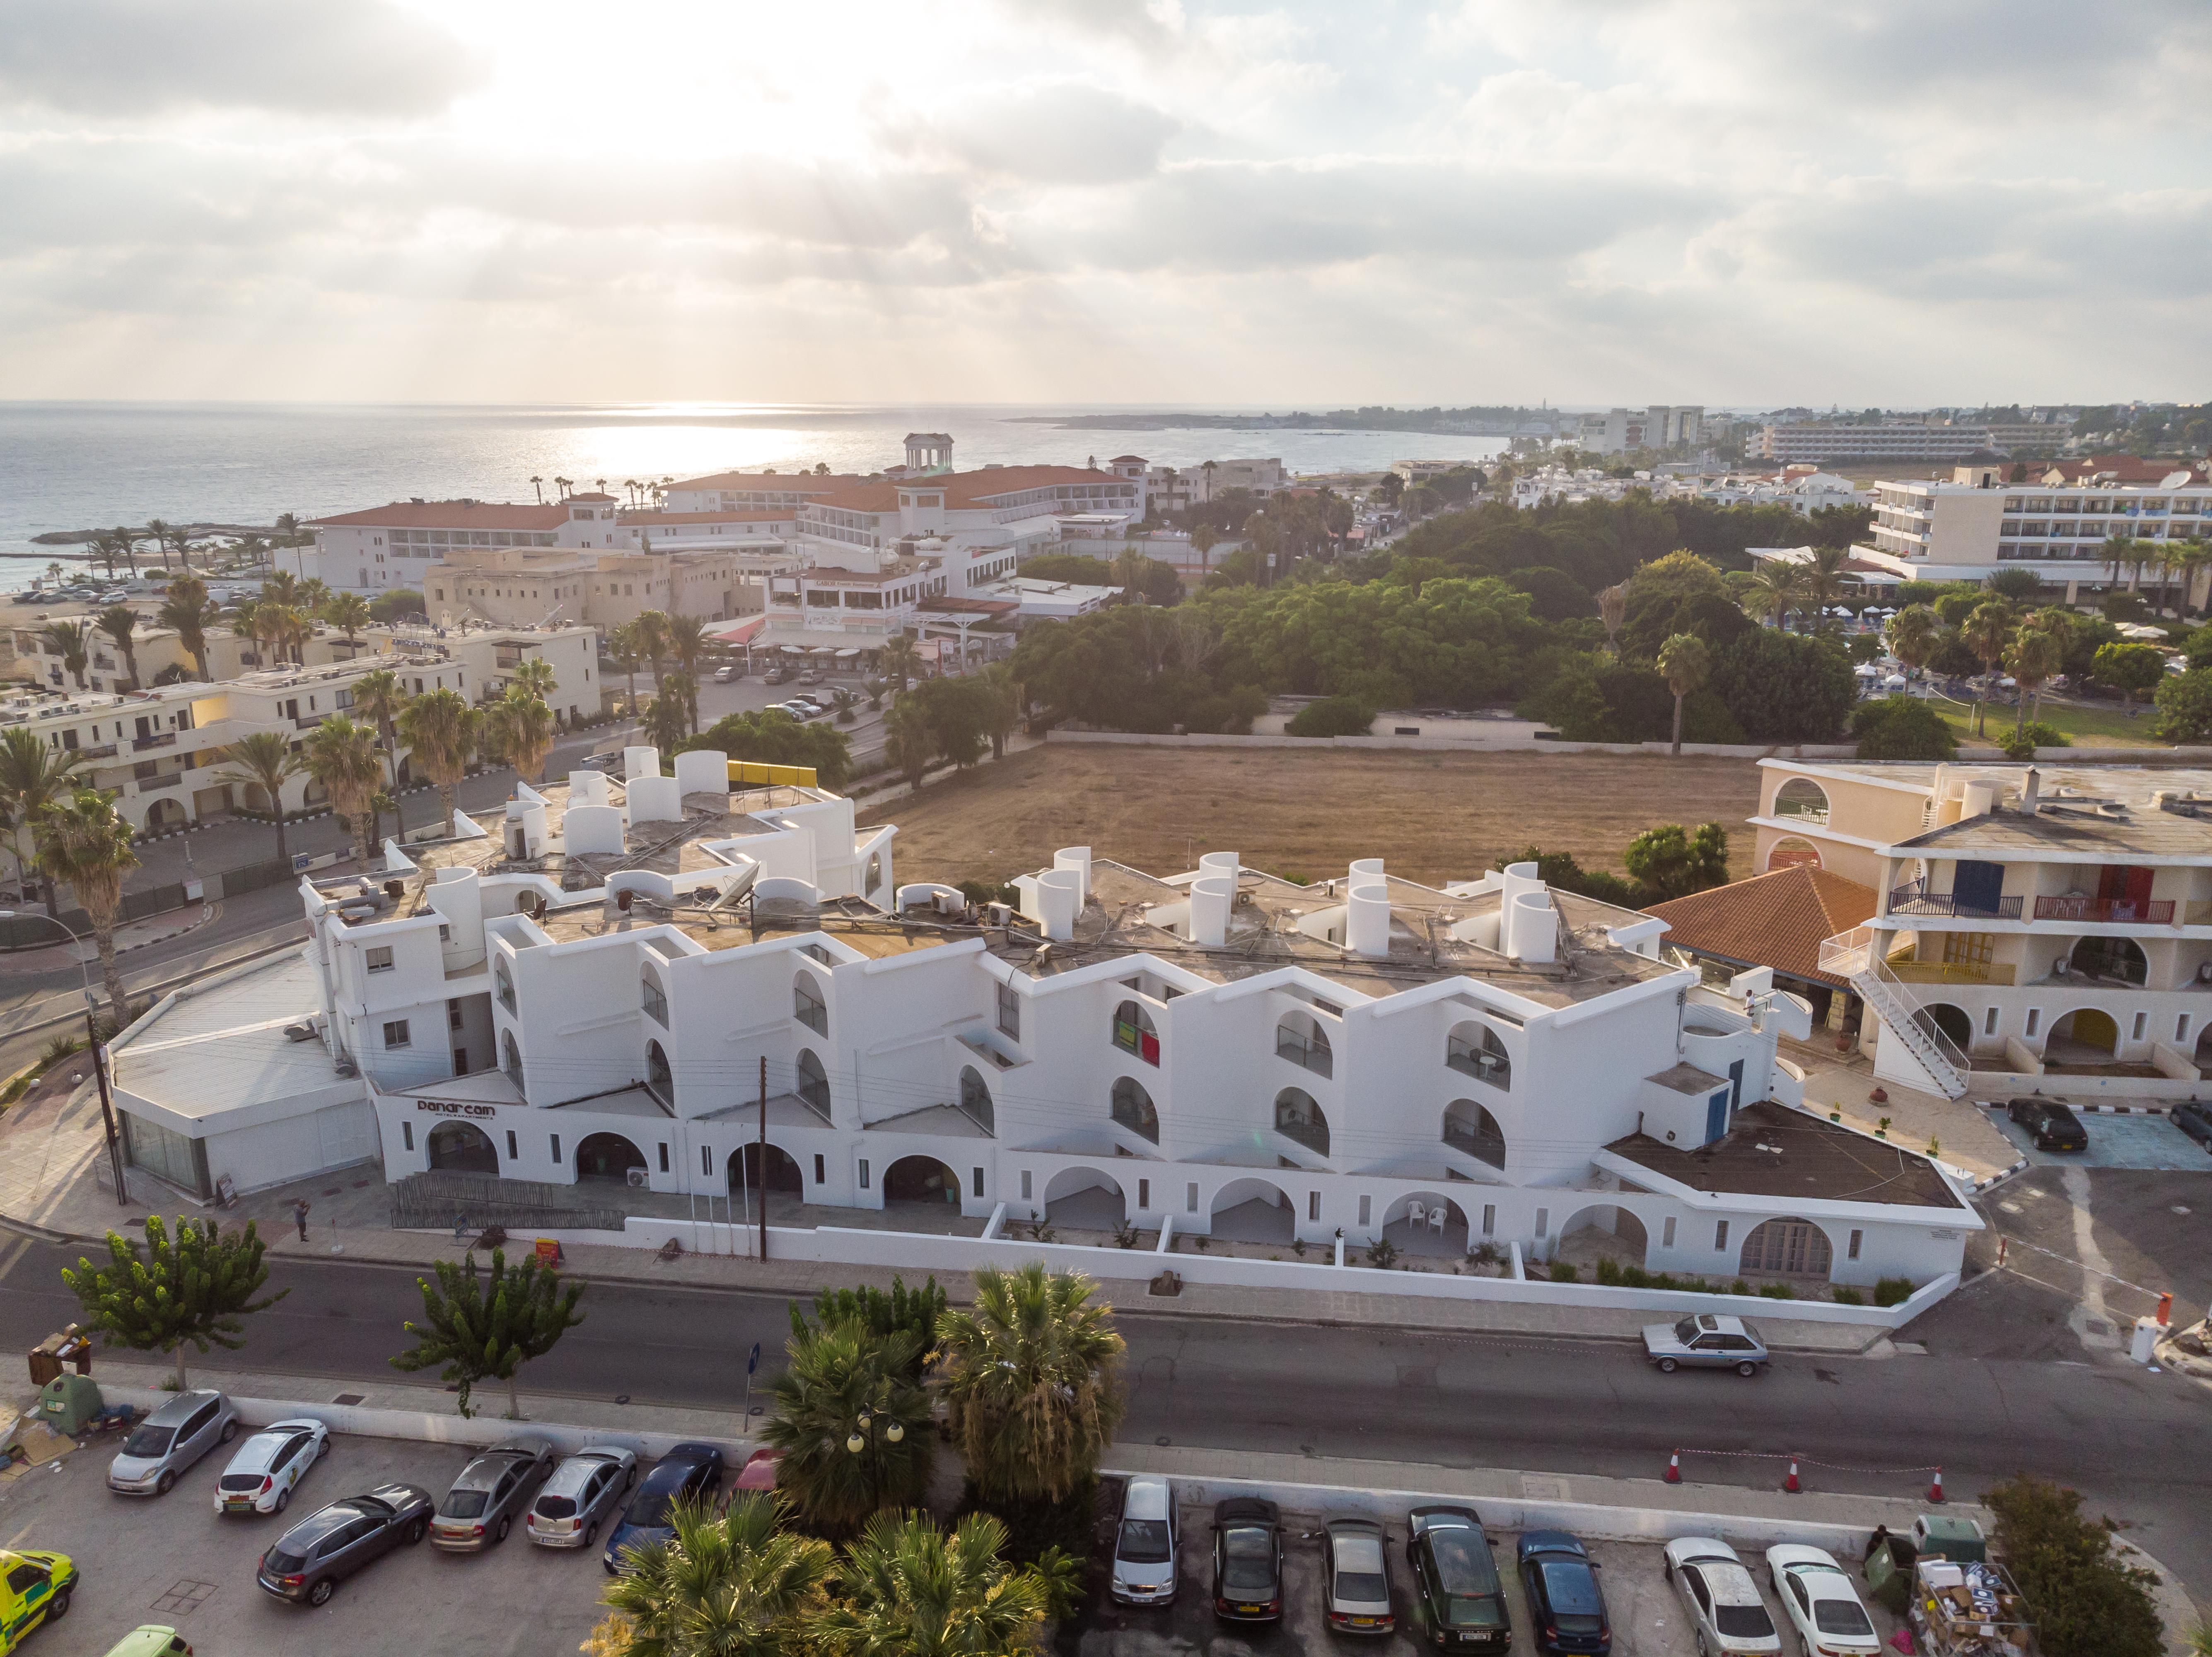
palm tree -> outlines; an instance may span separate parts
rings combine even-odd
[[[370,623],[371,613],[368,604],[357,592],[342,592],[331,597],[322,606],[321,612],[325,620],[338,629],[349,646],[356,645],[358,631]]]
[[[1922,603],[1904,608],[1888,620],[1885,632],[1891,652],[1909,669],[1917,671],[1924,666],[1942,633],[1942,624],[1934,608]]]
[[[699,717],[697,685],[695,677],[687,671],[672,671],[666,677],[663,696],[683,713],[684,735],[696,735],[698,729]]]
[[[310,615],[319,617],[323,616],[334,595],[325,582],[319,577],[310,577],[301,582],[294,606]]]
[[[528,481],[532,484],[534,495],[538,504],[543,505],[542,488],[544,478],[539,475],[532,475]]]
[[[504,695],[489,705],[484,713],[485,725],[513,763],[519,778],[535,782],[542,781],[545,756],[552,745],[554,719],[550,710],[541,698],[518,685],[511,685]]]
[[[921,666],[920,655],[914,639],[902,633],[889,639],[879,652],[879,670],[894,678],[899,694],[902,695],[907,689],[909,677],[919,673]]]
[[[663,756],[672,756],[681,748],[688,735],[689,713],[682,698],[672,690],[648,699],[641,719],[643,734]]]
[[[220,608],[208,598],[204,584],[196,576],[179,576],[172,580],[156,620],[176,631],[180,644],[193,659],[203,682],[210,679],[207,646],[207,629],[219,621]]]
[[[48,746],[31,730],[19,725],[0,731],[0,816],[3,816],[11,854],[15,859],[19,888],[28,896],[40,817],[48,807],[83,784],[76,774],[83,762],[77,754]],[[44,898],[49,914],[56,913],[52,885],[47,882]],[[23,839],[27,832],[33,838],[27,850]]]
[[[236,771],[217,774],[215,781],[258,790],[268,799],[276,828],[276,859],[289,866],[283,788],[286,780],[306,768],[288,737],[276,731],[255,731],[218,751],[220,758],[238,768]]]
[[[143,536],[154,542],[157,551],[161,557],[164,571],[167,571],[171,527],[164,519],[155,517],[149,519],[143,531]]]
[[[133,689],[137,688],[138,677],[135,652],[134,631],[139,621],[136,612],[127,604],[117,604],[104,610],[94,618],[97,628],[114,640],[124,659],[127,675]]]
[[[636,713],[635,684],[635,670],[641,659],[635,622],[626,622],[615,627],[609,634],[607,646],[609,655],[624,672],[627,683],[626,704],[633,719]]]
[[[835,1562],[830,1544],[782,1529],[777,1500],[765,1491],[738,1493],[719,1517],[705,1501],[685,1499],[671,1506],[672,1538],[629,1551],[623,1568],[601,1596],[611,1613],[603,1648],[641,1657],[799,1657],[801,1622],[824,1609]]]
[[[264,580],[259,596],[263,602],[296,606],[301,602],[301,585],[300,578],[290,571],[278,571]]]
[[[980,677],[989,694],[986,713],[994,760],[1004,759],[1006,740],[1019,725],[1025,699],[1023,685],[1015,677],[1011,662],[1003,660],[989,664]]]
[[[302,645],[312,634],[312,625],[301,610],[288,604],[270,601],[265,596],[254,612],[261,637],[267,640],[278,662],[303,662]]]
[[[301,521],[295,513],[286,512],[276,516],[272,527],[289,542],[299,543],[307,538],[301,532]]]
[[[387,768],[390,796],[399,837],[404,841],[406,830],[397,776],[398,752],[397,719],[408,703],[409,696],[398,676],[389,669],[378,668],[364,675],[353,687],[353,706],[360,715],[376,727]]]
[[[918,789],[927,769],[938,755],[938,742],[920,699],[901,699],[894,703],[884,719],[885,758],[903,776],[910,787]]]
[[[41,634],[52,652],[60,655],[65,669],[73,677],[78,689],[85,689],[91,628],[85,623],[75,622],[50,622],[41,629]]]
[[[551,665],[541,656],[532,656],[523,659],[512,672],[507,682],[507,689],[520,689],[546,701],[557,688],[556,673]]]
[[[2008,648],[2005,660],[2020,689],[2019,713],[2015,727],[2016,736],[2025,730],[2032,694],[2039,702],[2042,686],[2063,669],[2065,646],[2051,633],[2023,623]]]
[[[1011,1272],[988,1266],[975,1271],[973,1304],[941,1315],[937,1333],[945,1370],[939,1393],[950,1408],[951,1436],[985,1497],[1042,1496],[1060,1501],[1095,1472],[1122,1411],[1117,1366],[1126,1344],[1112,1326],[1110,1306],[1089,1303],[1094,1284],[1082,1273],[1049,1273],[1034,1260]]]
[[[2108,537],[2102,544],[2103,561],[2108,565],[2111,574],[2111,586],[2116,588],[2119,583],[2121,569],[2132,555],[2134,543],[2131,537],[2117,534]]]
[[[91,558],[100,561],[109,579],[112,578],[118,549],[111,537],[104,531],[93,532],[88,543]]]
[[[787,1344],[788,1365],[774,1384],[774,1404],[761,1437],[784,1454],[778,1464],[778,1488],[811,1527],[832,1533],[849,1533],[881,1509],[918,1504],[927,1495],[935,1442],[927,1392],[913,1380],[922,1338],[910,1331],[878,1336],[856,1320],[813,1325],[793,1334]]]
[[[121,902],[124,876],[139,863],[132,847],[133,830],[115,810],[112,794],[88,786],[82,786],[47,805],[36,819],[40,867],[52,881],[68,883],[86,913],[92,929],[113,1019],[118,1029],[127,1022],[125,998],[116,961],[114,932]]]
[[[1210,503],[1212,476],[1218,463],[1212,459],[1201,464],[1201,469],[1205,475],[1205,500]]]
[[[1822,547],[1814,549],[1810,561],[1801,567],[1805,588],[1816,610],[1824,610],[1832,599],[1842,582],[1850,555],[1846,548]]]
[[[136,549],[143,532],[119,525],[112,533],[112,538],[125,559],[134,580],[140,574],[136,561]]]
[[[1684,705],[1686,696],[1702,687],[1711,671],[1711,656],[1703,640],[1692,634],[1675,634],[1666,639],[1656,655],[1656,665],[1674,698],[1670,755],[1680,756]]]
[[[230,628],[233,634],[245,640],[258,654],[260,637],[258,618],[259,605],[258,601],[250,598],[239,599],[234,609]]]
[[[878,1514],[849,1548],[839,1572],[841,1596],[807,1620],[808,1631],[824,1657],[1009,1657],[1034,1650],[1052,1596],[1044,1576],[1033,1568],[1012,1569],[1002,1557],[1009,1535],[1003,1522],[987,1513],[969,1515],[949,1537],[924,1513]]]
[[[355,833],[356,860],[367,870],[371,854],[369,812],[371,802],[380,784],[382,768],[374,730],[342,713],[327,718],[309,735],[305,746],[305,769],[330,795],[335,810],[351,822]]]
[[[412,699],[399,714],[397,729],[439,791],[444,821],[449,825],[454,813],[456,786],[465,773],[468,759],[480,730],[481,715],[458,691],[441,688]]]
[[[682,671],[696,682],[699,660],[706,647],[705,622],[702,618],[677,613],[665,617],[665,629],[668,648]],[[696,735],[697,721],[695,690],[691,697],[693,731]]]
[[[662,689],[661,662],[669,647],[668,616],[659,610],[648,610],[641,613],[631,624],[635,629],[635,648],[649,665],[655,694],[659,697]]]
[[[1762,561],[1750,574],[1745,585],[1744,608],[1753,614],[1764,616],[1772,626],[1780,628],[1787,614],[1800,601],[1805,583],[1799,566],[1785,560],[1772,558]]]
[[[2013,627],[2008,606],[1992,600],[1978,605],[1960,627],[1960,640],[1982,661],[1984,671],[1977,695],[1975,726],[1977,734],[1985,734],[1985,705],[1988,683],[2004,652]]]

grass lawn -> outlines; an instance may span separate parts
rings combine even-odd
[[[1310,880],[1340,873],[1352,858],[1381,856],[1391,871],[1424,883],[1478,877],[1500,853],[1530,843],[1573,854],[1584,866],[1620,871],[1620,853],[1634,835],[1656,823],[1719,822],[1730,834],[1732,877],[1748,877],[1755,835],[1745,824],[1758,805],[1759,773],[1754,761],[1701,756],[1412,753],[1048,744],[861,813],[864,823],[898,822],[895,854],[902,880],[1005,880],[1047,865],[1056,848],[1087,843],[1097,855],[1156,874],[1192,870],[1206,850],[1236,850],[1247,865]]]
[[[2130,719],[2118,705],[2100,703],[2078,704],[2046,700],[2039,713],[2040,721],[2066,734],[2075,746],[2117,746],[2166,747],[2151,734],[2156,714],[2155,708],[2142,703],[2136,718]],[[1953,703],[1941,698],[1930,698],[1929,702],[1964,741],[1972,741],[1972,705]],[[1992,702],[1985,718],[1986,741],[2000,744],[2011,732],[2017,717],[2017,709]]]

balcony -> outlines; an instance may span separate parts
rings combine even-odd
[[[295,717],[293,722],[296,730],[304,731],[313,729],[322,724],[327,716],[320,715]]]
[[[134,751],[142,751],[152,749],[175,745],[177,739],[176,732],[167,732],[146,737],[132,738],[131,745]]]
[[[1111,1105],[1111,1118],[1113,1121],[1133,1132],[1152,1143],[1158,1144],[1159,1138],[1159,1126],[1156,1111],[1150,1107],[1148,1101],[1140,1102],[1117,1096]]]
[[[2105,899],[2069,896],[2038,897],[2033,915],[2036,920],[2095,924],[2131,923],[2157,925],[2172,924],[2176,905],[2172,900]]]
[[[2017,920],[2022,917],[2023,900],[2020,895],[1997,897],[1993,905],[1959,900],[1953,893],[1927,893],[1923,883],[1916,882],[1890,891],[1888,913],[1893,915],[1943,917],[1983,920]]]
[[[1486,1132],[1455,1117],[1447,1115],[1443,1126],[1442,1142],[1448,1146],[1496,1168],[1503,1168],[1505,1158],[1505,1147],[1503,1135],[1494,1131]]]
[[[1508,1087],[1510,1070],[1510,1059],[1503,1055],[1476,1046],[1462,1037],[1453,1036],[1448,1039],[1447,1066],[1461,1072],[1502,1088]]]
[[[1326,1078],[1333,1076],[1333,1052],[1326,1039],[1303,1039],[1288,1029],[1278,1029],[1276,1045],[1277,1055]]]
[[[2008,987],[2015,983],[2016,968],[2011,964],[1947,962],[1927,962],[1892,959],[1887,964],[1891,974],[1899,980],[1909,984],[1968,984]]]

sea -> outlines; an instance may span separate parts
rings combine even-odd
[[[908,432],[945,432],[954,438],[953,465],[1071,464],[1130,452],[1181,470],[1212,459],[1276,457],[1294,474],[1380,469],[1400,458],[1487,460],[1504,449],[1502,438],[1269,427],[1261,410],[1241,416],[1249,425],[1136,426],[1135,416],[1237,413],[1233,410],[1009,405],[888,406],[702,404],[508,406],[0,401],[0,592],[26,587],[57,550],[33,542],[39,534],[165,521],[265,527],[287,511],[305,519],[416,497],[520,501],[554,497],[556,476],[623,495],[624,480],[693,476],[726,469],[868,472],[901,464]],[[1060,424],[1084,417],[1131,418],[1133,429]]]

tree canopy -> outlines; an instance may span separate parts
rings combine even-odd
[[[263,1295],[269,1274],[264,1259],[266,1247],[252,1220],[240,1229],[225,1232],[217,1222],[179,1218],[173,1236],[158,1214],[147,1217],[143,1244],[110,1230],[107,1235],[108,1260],[96,1266],[88,1257],[62,1272],[64,1284],[77,1295],[89,1325],[100,1331],[109,1344],[137,1350],[175,1353],[177,1389],[185,1388],[185,1345],[205,1354],[211,1344],[233,1350],[243,1346],[243,1316],[268,1308],[290,1291]]]

